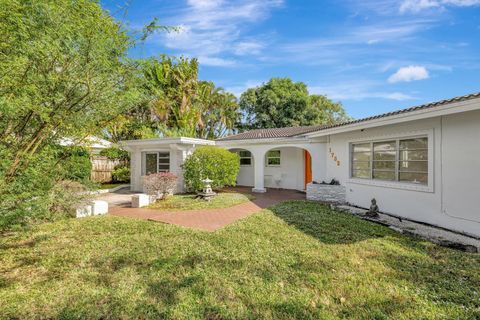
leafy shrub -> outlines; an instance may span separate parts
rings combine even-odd
[[[13,179],[5,179],[5,170],[9,165],[8,161],[0,162],[0,230],[5,230],[23,226],[33,223],[55,220],[63,217],[71,216],[73,210],[67,209],[78,205],[76,191],[84,192],[80,199],[86,199],[88,187],[82,184],[89,181],[75,182],[71,181],[63,182],[65,171],[62,163],[63,159],[59,157],[59,150],[57,146],[51,146],[44,149],[30,158],[30,165],[23,170],[18,172]],[[10,151],[0,146],[0,157]]]
[[[112,173],[112,178],[114,182],[129,182],[130,180],[130,168],[127,166],[122,165],[118,165],[117,167],[116,165]]]
[[[92,168],[92,164],[90,159],[90,155],[86,148],[82,147],[65,147],[61,152],[61,157],[64,159],[61,164],[64,179],[67,180],[82,181],[90,179]]]
[[[117,147],[110,147],[104,149],[100,151],[100,155],[104,156],[111,160],[118,160],[127,162],[130,159],[129,152],[128,152]]]
[[[81,206],[85,205],[92,200],[93,196],[88,191],[86,187],[80,183],[76,181],[63,180],[56,183],[50,191],[49,196],[49,217],[45,217],[50,221],[57,220],[61,218],[70,217],[75,217],[76,209]]]
[[[172,173],[167,172],[165,173],[159,173],[151,174],[145,177],[143,182],[144,188],[147,194],[151,196],[155,199],[165,199],[169,195],[173,193],[175,189],[177,181],[177,176]]]
[[[199,191],[203,189],[203,182],[200,180],[208,178],[213,180],[212,188],[216,190],[220,189],[226,186],[233,186],[236,184],[236,180],[240,166],[239,165],[239,159],[238,155],[227,150],[211,146],[205,146],[195,149],[194,151],[186,160],[183,166],[185,182],[189,191]]]

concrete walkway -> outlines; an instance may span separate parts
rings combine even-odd
[[[230,224],[240,219],[247,217],[256,212],[285,200],[305,200],[305,194],[294,190],[288,190],[268,189],[266,193],[260,194],[254,194],[255,199],[229,208],[178,211],[172,212],[154,209],[138,208],[131,208],[129,203],[125,201],[132,196],[124,191],[123,194],[105,194],[102,198],[110,203],[110,207],[109,214],[117,216],[134,218],[162,222],[200,230],[213,232]],[[251,193],[250,188],[238,187],[229,190],[243,193]]]

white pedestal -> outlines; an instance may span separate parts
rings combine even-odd
[[[139,208],[147,206],[150,204],[150,196],[145,194],[137,194],[132,196],[132,208]]]
[[[76,217],[79,218],[90,216],[92,215],[93,210],[93,206],[91,205],[87,205],[76,209]]]
[[[107,201],[99,200],[96,200],[92,201],[93,212],[91,213],[94,215],[102,215],[108,213],[108,203]]]

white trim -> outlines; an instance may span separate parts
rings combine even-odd
[[[159,158],[160,160],[159,153],[161,152],[168,153],[169,155],[169,168],[168,172],[171,171],[172,164],[171,160],[172,156],[171,151],[170,149],[157,149],[153,151],[148,151],[146,150],[141,152],[142,160],[141,176],[146,176],[146,156],[149,154],[156,154],[157,156],[156,173],[162,172],[164,171],[159,171]]]
[[[359,138],[353,138],[347,141],[348,145],[348,164],[347,162],[348,178],[347,183],[367,185],[381,187],[409,190],[433,193],[434,191],[434,167],[435,163],[434,158],[434,130],[433,128],[429,130],[425,130],[386,134],[382,135],[377,135]],[[351,147],[353,143],[363,143],[379,142],[391,139],[402,139],[417,138],[420,137],[428,137],[428,184],[424,185],[395,181],[388,181],[369,179],[354,178],[351,176],[352,172],[352,162]]]
[[[244,149],[240,150],[238,150],[234,151],[238,154],[239,157],[240,167],[252,167],[253,163],[253,155],[251,151]],[[248,152],[250,155],[250,157],[244,157],[240,156],[240,152],[244,151],[242,152]],[[241,164],[241,160],[244,159],[250,159],[250,164]]]
[[[128,140],[122,141],[118,143],[126,149],[130,149],[135,146],[156,145],[184,144],[199,145],[215,145],[215,141],[202,139],[183,137],[177,138],[156,138],[150,139],[132,140]]]
[[[375,119],[354,123],[317,131],[310,133],[304,135],[307,137],[318,137],[346,132],[399,123],[438,117],[446,115],[476,110],[480,109],[480,98],[475,98],[465,101],[448,103],[442,106],[436,106],[434,107],[401,113],[394,115],[382,117]]]
[[[282,153],[280,149],[279,148],[276,148],[266,151],[265,156],[265,167],[281,167],[282,160],[281,157]],[[275,159],[277,159],[278,158],[280,163],[278,164],[269,164],[268,161],[270,158]],[[279,156],[271,157],[268,156],[268,153],[273,151],[277,151],[279,152]]]

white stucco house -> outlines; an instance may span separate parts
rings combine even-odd
[[[152,172],[171,171],[179,175],[178,192],[184,191],[181,165],[187,156],[199,145],[214,145],[240,154],[241,167],[237,180],[238,185],[249,186],[256,192],[268,192],[268,188],[280,188],[306,190],[308,198],[321,198],[325,195],[360,207],[369,208],[372,198],[376,198],[381,211],[414,220],[480,237],[480,92],[336,125],[253,130],[212,141],[188,138],[162,138],[124,142],[125,149],[131,152],[131,188],[136,191],[142,191],[142,177]],[[341,186],[330,186],[316,183],[337,179]]]

